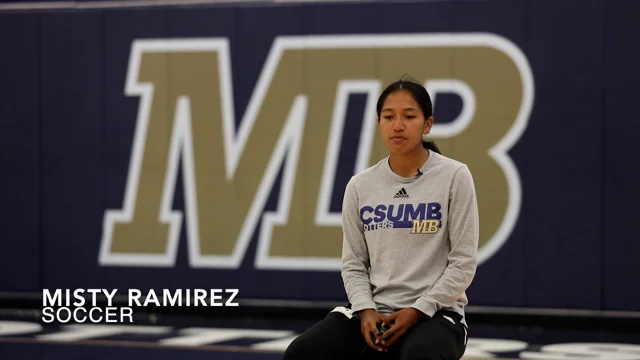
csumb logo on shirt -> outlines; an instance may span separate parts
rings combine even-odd
[[[436,233],[441,227],[441,204],[437,202],[430,202],[428,203],[417,203],[391,204],[387,205],[383,204],[379,204],[374,206],[365,206],[361,207],[359,212],[364,232],[393,228],[410,228],[412,234],[423,234]]]

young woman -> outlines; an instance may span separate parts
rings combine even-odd
[[[422,137],[430,132],[434,121],[430,96],[424,87],[416,81],[403,79],[388,86],[381,95],[377,104],[379,131],[390,155],[352,178],[346,187],[343,203],[343,233],[342,276],[349,303],[349,307],[339,307],[294,340],[285,352],[284,360],[343,359],[440,359],[459,360],[464,353],[468,337],[464,308],[467,303],[466,291],[476,273],[479,230],[478,210],[475,189],[471,173],[465,164],[443,156],[433,142],[425,142]]]

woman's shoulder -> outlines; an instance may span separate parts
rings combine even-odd
[[[446,183],[452,184],[451,186],[458,188],[463,187],[475,187],[472,173],[467,164],[459,160],[435,153],[434,156],[434,164],[432,176],[437,177],[439,181]]]
[[[382,166],[384,166],[388,160],[388,156],[387,156],[376,163],[357,173],[352,176],[349,182],[349,184],[353,186],[368,183],[372,181],[379,181],[381,174]]]
[[[468,171],[468,167],[467,164],[461,161],[432,151],[429,155],[433,157],[433,163],[435,168],[438,168],[439,171],[447,170],[452,173],[455,173],[462,169],[465,171]]]

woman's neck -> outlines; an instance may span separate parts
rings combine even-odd
[[[396,155],[392,154],[390,157],[390,166],[393,172],[402,177],[408,178],[412,177],[416,175],[417,170],[421,168],[427,160],[429,156],[429,151],[421,147],[420,149],[414,152],[406,154]]]

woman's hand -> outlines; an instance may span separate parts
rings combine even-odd
[[[374,340],[378,333],[378,325],[382,323],[384,319],[383,315],[372,309],[366,309],[359,312],[359,316],[361,323],[361,332],[366,342],[370,347],[375,349],[379,351],[388,351],[381,346],[374,344]]]
[[[425,316],[425,314],[415,308],[410,307],[399,311],[385,317],[383,321],[383,326],[390,328],[375,340],[375,345],[380,344],[386,348],[392,345],[411,328],[420,322]]]

